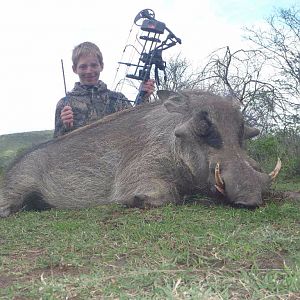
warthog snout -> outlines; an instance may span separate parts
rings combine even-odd
[[[221,171],[221,163],[217,162],[214,170],[215,184],[216,190],[227,198],[235,207],[246,208],[254,208],[260,206],[262,203],[262,195],[266,188],[277,176],[281,168],[281,161],[278,157],[277,163],[273,171],[268,174],[258,171],[251,167],[249,163],[233,162],[225,164],[224,171]]]

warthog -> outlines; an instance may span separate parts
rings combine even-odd
[[[0,215],[4,217],[21,209],[74,208],[82,208],[100,204],[119,203],[132,207],[156,207],[169,203],[181,203],[186,196],[198,193],[210,193],[223,194],[226,199],[233,204],[250,207],[262,205],[262,195],[279,171],[280,161],[270,174],[264,173],[256,162],[248,156],[243,148],[244,140],[256,136],[260,131],[245,126],[238,104],[231,100],[200,91],[184,91],[179,93],[158,91],[160,101],[143,105],[117,113],[58,138],[42,144],[32,149],[15,160],[4,175],[0,196]]]

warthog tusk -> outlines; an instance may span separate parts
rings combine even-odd
[[[269,172],[269,175],[273,181],[276,178],[281,168],[282,164],[280,158],[278,158],[277,163],[274,169],[270,174]]]
[[[219,161],[216,165],[215,170],[215,183],[216,181],[215,187],[218,191],[224,195],[225,195],[224,184],[224,182],[221,177],[220,170],[220,165]]]

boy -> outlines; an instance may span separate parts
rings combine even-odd
[[[108,89],[106,84],[99,79],[104,66],[102,54],[98,46],[90,42],[84,42],[75,47],[72,54],[73,72],[78,75],[80,81],[75,83],[74,89],[57,103],[55,115],[55,126],[54,137],[57,137],[85,125],[90,123],[107,115],[131,106],[130,101],[121,93],[112,91]],[[148,99],[154,91],[154,80],[149,80],[143,84],[142,89],[147,92],[145,98]]]

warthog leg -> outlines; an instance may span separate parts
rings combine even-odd
[[[4,218],[9,216],[11,213],[10,208],[0,208],[0,218]]]

